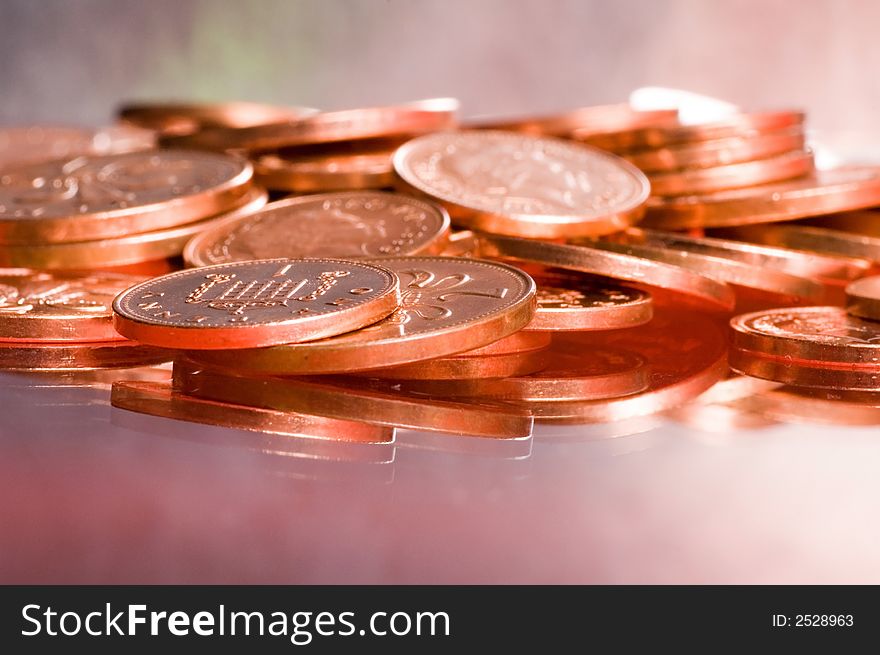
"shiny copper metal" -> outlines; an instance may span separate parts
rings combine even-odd
[[[141,281],[140,277],[101,273],[62,275],[25,269],[0,269],[0,341],[18,341],[41,342],[48,341],[87,342],[120,340],[124,338],[113,329],[111,304],[116,295]]]
[[[732,309],[734,305],[734,291],[723,282],[715,280],[680,267],[621,252],[614,252],[608,246],[601,248],[541,242],[497,235],[479,234],[480,252],[484,256],[508,258],[631,281],[644,283],[694,297],[713,306],[726,310]]]
[[[176,420],[208,424],[226,428],[264,433],[264,438],[255,437],[244,443],[228,434],[226,442],[266,452],[295,453],[299,456],[320,457],[326,449],[320,444],[330,441],[383,444],[394,442],[394,429],[358,422],[246,406],[202,399],[174,392],[170,384],[123,380],[113,383],[110,400],[113,406],[122,409]],[[272,439],[269,435],[304,438],[293,441]]]
[[[772,157],[793,151],[805,150],[805,137],[803,131],[797,129],[774,132],[739,135],[725,138],[630,152],[622,156],[647,174],[722,166]]]
[[[673,249],[668,247],[617,243],[608,241],[590,242],[590,247],[681,267],[711,278],[738,286],[751,288],[791,298],[799,298],[816,301],[822,301],[825,292],[822,285],[812,280],[781,271],[769,269],[725,257],[698,253],[693,251]]]
[[[850,283],[846,288],[847,300],[847,305],[846,309],[849,314],[859,317],[872,320],[880,320],[880,276],[870,276]]]
[[[656,196],[672,196],[691,195],[779,182],[803,176],[814,170],[813,154],[809,151],[796,150],[766,158],[702,168],[696,168],[649,174],[652,194]]]
[[[259,156],[254,163],[256,181],[271,189],[301,193],[317,193],[333,191],[380,189],[393,186],[395,178],[392,162],[393,148],[374,152],[304,155],[293,157],[286,157],[280,154],[267,154]]]
[[[773,356],[746,350],[731,349],[729,360],[731,369],[741,374],[779,383],[804,387],[840,390],[880,391],[880,368],[859,366],[837,366],[821,361],[800,361],[785,357]]]
[[[665,147],[674,144],[682,144],[792,129],[802,129],[805,116],[803,112],[787,110],[781,111],[737,114],[715,122],[689,125],[683,125],[674,120],[669,120],[666,124],[602,134],[574,132],[573,138],[583,140],[594,146],[616,152]]]
[[[441,397],[466,397],[529,403],[595,400],[622,397],[643,391],[648,387],[650,374],[644,358],[630,351],[612,348],[572,347],[571,343],[559,341],[543,354],[544,365],[539,372],[523,375],[513,375],[501,378],[468,379],[451,382],[444,380],[423,378],[402,383],[402,388]]]
[[[538,307],[535,316],[526,331],[569,331],[618,329],[636,326],[649,322],[653,315],[653,306],[651,297],[647,292],[611,283],[557,276],[551,280],[539,279],[537,294]]]
[[[241,200],[241,204],[231,211],[203,220],[175,227],[121,237],[66,243],[55,243],[29,246],[23,245],[7,245],[0,248],[0,265],[15,266],[28,266],[34,268],[61,271],[84,269],[106,269],[140,264],[144,262],[167,262],[168,258],[179,257],[190,240],[200,233],[229,218],[252,213],[265,205],[269,195],[263,188],[253,186]],[[150,271],[155,275],[161,275],[181,268],[159,265]]]
[[[433,253],[442,249],[449,233],[449,216],[440,206],[398,194],[369,191],[365,192],[344,192],[297,197],[273,202],[255,213],[239,214],[200,233],[185,247],[184,258],[190,266],[199,266],[280,257],[329,257],[356,258]]]
[[[546,332],[536,332],[523,329],[486,346],[459,354],[451,357],[476,357],[490,355],[505,355],[546,350],[552,342],[552,335]]]
[[[401,281],[401,307],[388,318],[365,329],[333,338],[308,343],[238,351],[231,358],[228,353],[214,352],[190,353],[199,362],[267,374],[339,373],[374,369],[448,356],[482,347],[516,332],[529,323],[535,313],[535,283],[529,276],[514,267],[483,260],[439,257],[402,257],[370,260],[397,273]]]
[[[732,343],[733,347],[768,357],[784,358],[788,362],[800,365],[875,369],[880,373],[880,323],[864,320],[848,314],[844,309],[836,307],[800,307],[771,310],[738,316],[730,321]]]
[[[478,243],[475,234],[469,230],[458,230],[451,233],[448,241],[441,254],[445,256],[466,257],[473,257],[477,256],[478,248]]]
[[[566,137],[577,131],[581,134],[599,133],[646,127],[677,119],[678,112],[674,109],[643,111],[637,110],[626,104],[615,104],[583,107],[556,114],[530,117],[481,117],[470,120],[463,127],[470,129],[487,129],[511,131],[538,136],[555,136]]]
[[[204,129],[217,127],[226,128],[243,128],[289,120],[295,120],[316,113],[315,109],[300,107],[287,107],[247,102],[205,103],[126,103],[118,109],[119,119],[127,124],[156,130],[165,135],[178,135],[189,134]]]
[[[402,105],[316,113],[302,118],[234,129],[221,127],[205,128],[193,134],[163,137],[162,142],[165,146],[204,149],[217,151],[238,150],[255,151],[359,139],[380,138],[420,134],[455,127],[459,102],[451,98],[435,98]]]
[[[644,220],[644,226],[668,229],[679,229],[709,227],[730,227],[775,221],[784,221],[880,205],[880,167],[852,167],[816,171],[810,176],[796,180],[751,188],[730,190],[709,194],[661,200],[655,199],[648,203]]]
[[[378,425],[491,438],[529,438],[533,421],[526,411],[489,404],[442,401],[394,390],[384,390],[359,379],[313,381],[309,379],[257,377],[247,377],[228,371],[222,372],[203,367],[186,359],[175,361],[174,377],[176,390],[196,397],[282,411],[290,411],[345,420],[353,420]]]
[[[12,369],[20,371],[62,371],[82,369],[125,368],[154,364],[170,360],[173,356],[170,351],[126,340],[116,341],[81,343],[49,343],[15,342],[0,343],[0,369]]]
[[[400,300],[397,276],[387,268],[337,259],[273,259],[217,265],[173,273],[141,283],[120,294],[113,303],[114,325],[121,334],[144,343],[172,348],[224,350],[312,340],[336,335],[373,324],[396,310]]]
[[[503,354],[475,356],[455,356],[432,359],[417,363],[368,371],[363,374],[376,379],[405,380],[455,381],[460,382],[481,379],[496,379],[527,375],[540,371],[546,367],[547,361],[543,349]]]
[[[631,164],[611,154],[558,139],[534,137],[507,132],[472,130],[431,134],[414,139],[397,150],[394,157],[394,169],[407,186],[444,203],[456,224],[493,233],[539,238],[583,236],[610,233],[632,224],[641,218],[649,190],[647,178]]]
[[[880,261],[880,232],[873,223],[880,217],[875,212],[865,211],[814,218],[807,225],[801,222],[793,223],[750,225],[727,229],[720,232],[725,236],[756,243],[853,258],[861,258],[875,262]]]
[[[631,228],[621,235],[621,240],[653,247],[676,249],[699,254],[723,257],[771,270],[775,270],[810,279],[847,281],[863,276],[872,266],[872,262],[866,259],[848,256],[825,255],[806,249],[793,249],[782,244],[762,245],[729,239],[705,237],[694,237],[681,234],[645,229]],[[759,230],[789,227],[785,225],[767,225],[753,228]]]
[[[93,156],[124,153],[151,148],[155,146],[155,135],[152,131],[131,127],[110,127],[97,129],[68,126],[52,126],[31,125],[25,126],[0,128],[0,170],[6,170],[57,159],[70,159],[82,156]]]
[[[79,158],[29,166],[7,171],[0,179],[0,243],[32,245],[42,242],[70,242],[122,236],[185,224],[234,208],[251,187],[252,169],[248,162],[230,156],[181,151],[144,151],[129,154]]]

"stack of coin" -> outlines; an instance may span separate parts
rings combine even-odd
[[[143,150],[130,153],[60,159],[6,169],[0,177],[0,265],[47,270],[95,270],[161,261],[179,255],[190,237],[232,213],[254,211],[266,202],[266,192],[252,183],[252,166],[243,159],[226,155],[189,151],[161,150]]]
[[[394,177],[391,159],[395,149],[412,136],[455,127],[459,102],[451,98],[434,98],[399,105],[321,112],[254,106],[246,102],[215,106],[152,106],[152,114],[143,107],[124,107],[119,114],[123,120],[141,119],[138,124],[161,127],[161,142],[168,147],[196,148],[223,152],[234,152],[251,158],[257,181],[272,191],[287,193],[314,193],[330,191],[382,189],[393,186]]]
[[[805,147],[803,113],[795,111],[736,114],[717,122],[682,126],[675,118],[652,126],[599,133],[583,130],[573,132],[572,137],[624,156],[647,174],[651,182],[654,207],[662,207],[667,198],[697,195],[730,189],[748,187],[801,177],[813,171],[813,156]]]
[[[741,113],[716,123],[681,125],[674,111],[639,112],[622,105],[590,107],[538,118],[475,120],[456,132],[458,101],[443,98],[392,106],[329,112],[253,104],[129,104],[120,110],[121,128],[73,134],[32,127],[0,139],[0,267],[0,367],[35,370],[128,366],[174,360],[173,379],[115,381],[113,405],[155,415],[301,437],[333,437],[387,447],[397,427],[519,441],[529,436],[533,422],[584,423],[630,420],[661,413],[694,424],[724,404],[732,425],[757,426],[786,419],[782,399],[796,396],[804,418],[835,399],[803,389],[845,391],[847,405],[864,404],[864,422],[876,413],[872,393],[879,390],[880,286],[870,275],[880,258],[871,212],[840,214],[880,204],[880,169],[859,166],[816,172],[805,144],[802,112]],[[700,396],[718,382],[750,389],[732,396],[719,386]],[[750,383],[729,382],[730,369],[747,376]],[[757,415],[737,424],[740,410]]]
[[[125,339],[115,331],[112,324],[111,303],[116,295],[141,279],[137,277],[109,273],[67,274],[35,271],[26,269],[0,269],[0,368],[22,371],[53,371],[129,367],[168,361],[172,357],[170,352]]]

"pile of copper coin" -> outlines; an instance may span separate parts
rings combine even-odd
[[[816,169],[800,110],[738,112],[712,123],[682,123],[674,109],[639,111],[627,105],[584,107],[553,116],[460,120],[457,100],[438,98],[392,106],[333,111],[253,104],[130,104],[119,108],[119,125],[98,130],[44,125],[0,129],[0,367],[19,373],[74,376],[90,371],[112,371],[111,402],[115,407],[164,417],[275,434],[366,443],[393,441],[395,428],[512,440],[530,437],[534,423],[615,425],[651,417],[719,430],[789,421],[880,424],[880,276],[872,277],[880,251],[880,182],[880,165]]]

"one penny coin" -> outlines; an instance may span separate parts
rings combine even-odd
[[[152,279],[135,286],[118,296],[113,303],[114,325],[126,337],[156,346],[210,350],[255,347],[312,340],[337,335],[372,324],[395,311],[399,303],[398,278],[392,271],[380,266],[337,259],[276,259],[225,264],[183,271]]]

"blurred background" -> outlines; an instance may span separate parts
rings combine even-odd
[[[251,100],[331,109],[386,104],[432,96],[454,95],[462,100],[464,115],[546,112],[583,105],[625,101],[632,90],[645,84],[681,88],[729,100],[747,109],[794,106],[809,111],[810,125],[824,131],[875,130],[880,99],[880,45],[877,38],[880,4],[869,0],[751,0],[704,2],[697,0],[287,0],[68,0],[0,0],[0,86],[3,90],[0,121],[8,123],[47,121],[93,124],[109,122],[119,101],[137,99]]]

